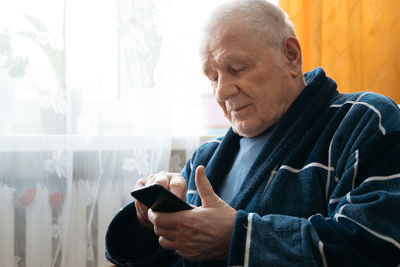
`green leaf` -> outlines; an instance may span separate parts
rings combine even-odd
[[[36,39],[37,35],[35,33],[27,31],[19,31],[21,32],[17,32],[17,33],[29,38],[34,41],[36,41]]]
[[[48,32],[47,28],[46,27],[41,21],[36,18],[32,16],[28,15],[25,14],[24,16],[28,19],[37,30],[41,32]]]
[[[25,70],[29,62],[29,58],[26,58],[18,56],[13,58],[9,67],[9,75],[12,77],[19,78],[25,75]]]
[[[61,87],[65,89],[65,51],[57,49],[56,47],[52,47],[49,43],[38,43],[37,38],[37,34],[32,32],[26,31],[22,31],[17,33],[27,37],[35,42],[43,51],[51,64],[57,79]],[[39,32],[44,32],[51,37],[46,27],[42,22],[35,18],[26,14],[25,16]],[[28,63],[26,62],[25,66]]]

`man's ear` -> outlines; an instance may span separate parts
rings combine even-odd
[[[300,75],[302,75],[302,57],[301,48],[297,38],[293,37],[285,37],[282,43],[282,51],[283,55],[286,59],[285,63],[290,73],[293,77]]]

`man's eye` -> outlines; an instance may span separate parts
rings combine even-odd
[[[239,73],[244,71],[246,70],[246,66],[243,66],[239,67],[234,67],[230,68],[230,72],[236,74],[234,73]]]
[[[244,66],[236,68],[235,67],[235,71],[239,72],[242,71],[243,71],[247,68]]]
[[[212,83],[214,83],[218,81],[218,76],[216,75],[214,76],[210,76],[209,79]]]

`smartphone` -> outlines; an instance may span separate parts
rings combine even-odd
[[[192,209],[192,207],[188,204],[159,184],[151,184],[151,185],[139,188],[131,191],[131,195],[138,200],[153,210],[159,212],[173,212]]]

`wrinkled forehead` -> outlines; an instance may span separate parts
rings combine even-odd
[[[204,32],[200,44],[200,58],[203,64],[209,58],[213,56],[219,49],[228,47],[235,43],[241,42],[245,39],[249,40],[249,32],[247,28],[244,24],[237,21],[233,22],[227,21],[221,21],[221,23],[216,24]]]

